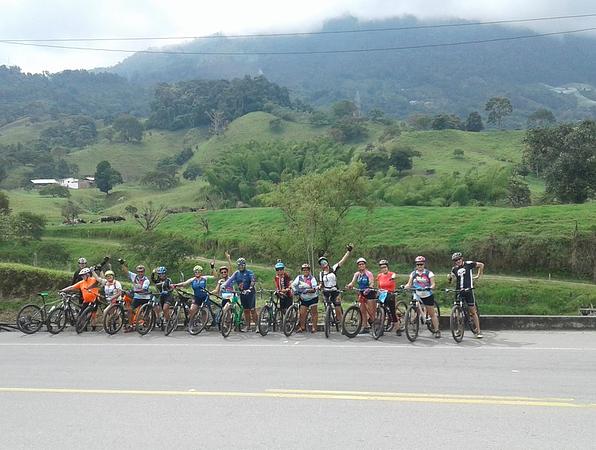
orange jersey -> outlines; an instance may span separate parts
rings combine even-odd
[[[83,303],[90,303],[96,300],[99,295],[99,291],[97,286],[98,284],[96,278],[90,277],[86,280],[82,280],[72,286],[81,290],[83,299]]]
[[[377,285],[379,289],[387,290],[392,292],[395,291],[396,285],[396,279],[392,279],[393,276],[398,277],[395,273],[389,271],[386,274],[380,273],[377,276]]]

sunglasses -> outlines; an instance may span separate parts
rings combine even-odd
[[[417,263],[414,265],[419,266],[423,266],[426,264],[422,263]]]
[[[284,271],[284,269],[282,268],[279,268],[274,270],[278,271]]]

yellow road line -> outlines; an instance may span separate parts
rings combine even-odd
[[[371,395],[378,396],[420,397],[441,398],[483,399],[500,400],[533,401],[575,402],[575,398],[567,398],[549,397],[545,398],[529,397],[502,396],[486,395],[445,394],[394,392],[381,392],[359,391],[314,390],[288,389],[267,389],[266,392],[285,393],[298,393],[321,394],[342,395],[346,394],[367,396]]]
[[[397,394],[393,396],[374,393],[367,395],[346,392],[342,394],[337,394],[309,392],[232,392],[198,391],[148,390],[106,389],[51,388],[31,388],[5,387],[0,389],[0,393],[77,394],[99,395],[144,396],[184,397],[271,398],[296,399],[318,399],[341,400],[399,402],[447,404],[491,405],[506,406],[526,406],[572,408],[596,408],[596,404],[583,404],[560,401],[532,400],[521,400],[504,398],[500,399],[482,398],[470,398],[427,396],[416,397]]]

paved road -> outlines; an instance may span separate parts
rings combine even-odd
[[[289,338],[273,333],[264,338],[252,333],[233,335],[226,340],[213,332],[193,337],[179,331],[169,338],[156,333],[143,337],[134,334],[107,336],[102,333],[77,335],[68,331],[60,335],[0,333],[0,448],[162,448],[399,448],[594,448],[596,441],[596,332],[488,332],[482,341],[468,339],[458,346],[449,337],[436,340],[425,334],[413,345],[403,337],[388,336],[377,342],[364,335],[351,340],[337,335],[328,340],[321,334]]]

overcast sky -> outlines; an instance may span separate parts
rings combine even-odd
[[[0,39],[40,39],[57,38],[163,36],[204,35],[220,32],[229,34],[242,33],[290,31],[310,31],[318,29],[325,19],[350,14],[363,19],[376,19],[409,14],[424,18],[459,18],[477,20],[498,20],[596,13],[596,5],[593,0],[572,0],[565,2],[558,0],[313,0],[218,0],[212,1],[150,0],[0,0]],[[22,47],[0,43],[0,64],[20,66],[24,71],[34,72],[107,66],[122,60],[128,54]],[[549,22],[532,25],[535,29],[553,31],[596,26],[596,18]],[[135,49],[164,45],[163,41],[133,42],[71,43],[66,45]]]

